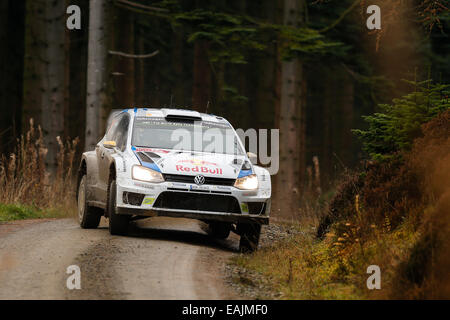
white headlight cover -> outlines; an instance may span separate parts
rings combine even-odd
[[[138,180],[148,182],[152,182],[157,183],[165,181],[161,173],[151,169],[138,165],[134,165],[132,168],[132,177],[134,180]]]
[[[253,174],[240,178],[236,179],[234,186],[239,189],[244,190],[256,190],[258,187],[258,179],[256,175],[254,174]]]

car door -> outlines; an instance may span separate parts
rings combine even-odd
[[[101,194],[98,195],[102,202],[106,203],[107,196],[107,192],[109,180],[109,173],[110,163],[112,159],[111,156],[115,151],[114,149],[110,149],[105,147],[103,143],[107,141],[115,141],[116,132],[118,129],[120,121],[123,117],[123,115],[118,115],[113,119],[111,124],[103,140],[98,143],[96,149],[97,160],[98,168],[98,181],[99,189]]]

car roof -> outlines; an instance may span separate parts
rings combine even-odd
[[[154,108],[132,108],[128,109],[125,109],[121,112],[127,112],[131,114],[135,114],[139,117],[164,117],[171,116],[175,117],[192,118],[201,118],[202,121],[208,121],[222,123],[228,123],[228,121],[222,117],[211,114],[202,113],[195,111],[187,109],[171,108],[160,108],[162,109]]]

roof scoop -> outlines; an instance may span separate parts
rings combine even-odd
[[[173,121],[184,121],[182,120],[189,121],[199,121],[203,120],[199,112],[195,111],[188,110],[170,109],[165,108],[161,110],[164,116],[168,121],[172,120]]]

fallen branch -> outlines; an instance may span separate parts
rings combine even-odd
[[[140,54],[142,55],[123,53],[125,52],[113,51],[111,50],[107,52],[112,55],[116,55],[128,58],[135,58],[139,59],[150,58],[159,54],[159,50],[157,50],[151,53],[147,54]]]

